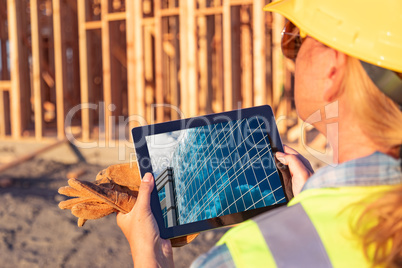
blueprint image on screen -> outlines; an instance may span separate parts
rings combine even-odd
[[[167,227],[184,224],[271,205],[286,202],[280,179],[271,150],[271,146],[266,131],[266,122],[256,116],[251,118],[199,127],[147,137],[147,145],[151,160],[166,228]]]

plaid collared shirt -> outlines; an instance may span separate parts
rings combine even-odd
[[[327,166],[320,169],[312,176],[308,180],[304,186],[303,190],[318,188],[324,188],[348,186],[369,186],[402,184],[401,159],[395,159],[385,154],[376,152],[368,156],[352,160],[341,164],[335,167]],[[212,267],[216,268],[235,267],[232,257],[226,245],[214,246],[210,251],[202,255],[193,262],[190,268]]]

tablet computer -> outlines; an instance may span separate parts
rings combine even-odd
[[[142,178],[147,171],[153,174],[156,184],[151,195],[151,207],[159,228],[161,238],[170,239],[215,228],[236,224],[273,208],[286,204],[292,196],[290,175],[286,166],[280,165],[274,156],[276,151],[283,151],[281,140],[276,126],[275,119],[270,106],[266,105],[257,107],[249,108],[133,128],[132,133],[138,165]]]

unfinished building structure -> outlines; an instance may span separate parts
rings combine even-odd
[[[261,0],[88,0],[0,0],[0,139],[62,139],[67,135],[72,135],[77,139],[85,141],[101,137],[107,141],[128,137],[128,130],[134,126],[270,103],[277,114],[289,116],[292,112],[291,97],[291,75],[292,63],[284,61],[280,48],[280,35],[284,22],[281,17],[262,11],[262,7],[269,1]]]

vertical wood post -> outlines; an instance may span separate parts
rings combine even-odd
[[[52,0],[53,10],[54,45],[55,63],[55,77],[56,99],[57,121],[57,136],[59,139],[63,139],[65,135],[64,124],[65,117],[64,96],[65,80],[64,76],[65,68],[64,69],[65,63],[62,61],[65,61],[65,56],[63,52],[63,40],[61,22],[61,11],[60,0]]]
[[[187,64],[188,72],[187,89],[189,92],[189,97],[188,101],[190,105],[189,109],[189,113],[184,116],[191,117],[196,116],[198,113],[199,100],[198,95],[198,89],[197,66],[197,37],[196,39],[197,34],[196,19],[195,11],[196,5],[195,7],[196,1],[192,0],[188,1],[187,10],[187,30],[184,35],[187,35],[187,44],[188,48],[187,53]]]
[[[284,74],[283,69],[283,58],[281,50],[281,32],[283,28],[284,23],[284,19],[280,14],[274,13],[273,16],[272,42],[272,66],[276,67],[272,69],[272,73],[273,87],[272,85],[273,95],[273,101],[272,105],[274,110],[276,109],[279,102],[282,91],[283,85]]]
[[[11,81],[10,100],[11,131],[13,139],[18,139],[21,137],[23,128],[24,128],[29,120],[29,115],[30,109],[26,108],[30,106],[30,84],[28,64],[28,54],[26,50],[23,46],[23,38],[21,38],[25,33],[25,16],[16,13],[24,9],[23,8],[21,0],[7,0],[8,19],[9,31],[10,59],[10,71]],[[25,107],[25,109],[21,109],[21,107]]]
[[[31,28],[32,50],[32,69],[34,104],[35,132],[35,136],[37,140],[41,139],[43,135],[43,96],[42,91],[43,85],[42,80],[41,63],[43,59],[41,53],[42,55],[42,44],[40,34],[39,16],[38,7],[38,0],[30,0],[31,22]]]
[[[156,109],[156,122],[164,122],[164,107],[162,106],[164,103],[164,91],[163,84],[165,78],[164,73],[163,67],[164,65],[163,60],[162,41],[163,43],[162,36],[162,28],[161,5],[161,0],[154,0],[154,26],[155,48],[155,99],[156,105],[153,109],[154,113]]]
[[[102,54],[103,76],[103,86],[104,108],[104,119],[105,141],[107,147],[113,136],[113,132],[111,128],[112,124],[111,120],[113,115],[112,97],[111,88],[111,65],[110,42],[110,36],[109,21],[107,20],[107,16],[109,8],[109,0],[101,0],[101,5],[102,41]]]
[[[188,45],[186,37],[186,33],[188,32],[187,22],[188,12],[188,0],[180,0],[180,59],[180,95],[181,93],[180,99],[181,109],[185,117],[188,117],[190,113],[189,101],[188,74],[188,63],[187,59],[188,55]]]
[[[88,63],[87,34],[85,25],[86,19],[86,10],[85,1],[77,1],[78,28],[79,44],[79,52],[80,71],[81,105],[85,106],[91,102],[90,96],[91,94],[89,90],[88,77]],[[90,138],[90,131],[92,127],[92,118],[91,114],[90,109],[86,108],[82,108],[81,111],[82,138],[83,141],[88,141]]]
[[[198,33],[199,43],[198,57],[199,77],[200,75],[199,84],[199,107],[201,115],[206,113],[208,87],[208,72],[209,68],[208,63],[208,49],[209,45],[208,40],[207,17],[204,15],[199,15],[197,19],[198,29],[199,29]],[[206,8],[206,0],[199,0],[199,8]]]
[[[127,53],[127,68],[128,76],[127,74],[128,90],[128,110],[129,116],[137,115],[138,116],[145,117],[145,100],[144,71],[143,45],[142,6],[142,0],[126,1],[126,31]],[[130,129],[138,125],[138,122],[131,120],[129,123]]]
[[[224,111],[232,110],[233,106],[232,78],[232,51],[231,44],[232,46],[231,37],[231,11],[230,0],[223,0],[223,63],[224,73],[223,77],[224,81],[224,97],[223,95],[224,103]]]
[[[262,0],[254,0],[253,7],[253,45],[254,77],[254,105],[260,105],[265,104],[266,98],[266,85],[265,50],[264,46],[265,32],[265,13],[262,9],[266,1]]]

